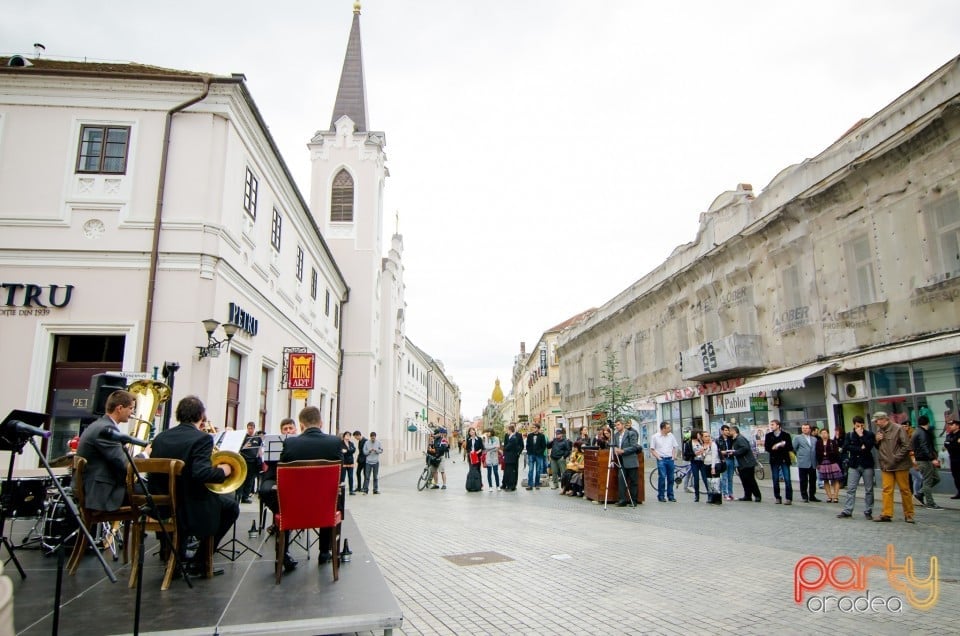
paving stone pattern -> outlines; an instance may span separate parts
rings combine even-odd
[[[944,511],[916,510],[917,525],[904,524],[898,501],[893,523],[872,523],[864,519],[860,500],[850,520],[837,519],[841,504],[795,502],[793,506],[774,505],[770,479],[761,481],[764,503],[730,502],[711,507],[678,489],[678,503],[657,503],[655,490],[648,493],[648,502],[634,509],[598,505],[582,499],[559,496],[557,490],[465,492],[466,465],[448,462],[448,490],[415,490],[421,467],[419,461],[387,469],[381,477],[381,494],[349,497],[348,505],[404,612],[402,634],[711,634],[918,633],[960,634],[960,502],[940,497]],[[815,611],[794,602],[794,568],[801,558],[813,554],[827,562],[838,556],[885,555],[887,543],[895,545],[897,563],[912,555],[917,576],[927,577],[931,555],[939,560],[939,602],[926,612],[904,603],[902,613]],[[464,566],[444,557],[493,551],[513,560]],[[897,595],[882,573],[873,570],[868,579],[871,597]],[[814,595],[862,597],[864,592],[825,589]]]

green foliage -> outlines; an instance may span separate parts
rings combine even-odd
[[[619,374],[619,360],[614,352],[610,350],[601,372],[602,382],[597,389],[603,399],[595,405],[594,412],[604,412],[608,419],[616,420],[621,415],[631,416],[636,412],[629,403],[637,397],[629,387],[629,381]]]

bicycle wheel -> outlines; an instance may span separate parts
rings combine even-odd
[[[418,491],[422,491],[426,488],[430,480],[430,470],[429,466],[426,466],[420,476],[417,483],[417,487]]]
[[[658,488],[658,469],[654,468],[649,475],[649,482],[652,488],[655,490]]]

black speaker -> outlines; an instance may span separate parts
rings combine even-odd
[[[92,376],[90,384],[91,404],[90,410],[92,414],[99,417],[105,414],[105,405],[108,397],[116,390],[123,390],[127,388],[127,382],[125,376],[109,373],[101,373]]]

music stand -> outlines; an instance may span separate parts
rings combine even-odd
[[[0,493],[0,545],[6,548],[10,558],[4,563],[12,560],[20,575],[22,580],[26,580],[26,574],[15,554],[12,543],[5,533],[6,527],[7,512],[11,505],[12,493],[12,478],[16,454],[22,454],[26,441],[9,423],[16,421],[22,421],[33,426],[42,427],[47,420],[44,414],[13,410],[8,415],[0,426],[0,450],[10,451],[10,456],[6,480]]]
[[[236,525],[239,518],[239,514],[234,521],[232,527],[232,538],[222,545],[216,548],[215,552],[223,556],[232,562],[236,561],[241,556],[249,551],[262,558],[263,555],[254,548],[248,545],[236,537]],[[241,495],[241,487],[234,491],[235,500],[239,506]],[[242,546],[241,550],[237,551],[237,545]],[[227,545],[230,546],[228,551]]]
[[[19,455],[28,440],[73,517],[91,545],[95,545],[93,538],[83,523],[76,505],[56,478],[50,465],[38,446],[34,434],[17,432],[16,425],[20,422],[40,429],[49,419],[48,414],[14,410],[0,424],[0,450],[11,450],[11,457],[8,473],[11,479],[14,459],[13,450]],[[58,634],[62,589],[62,582],[64,565],[63,542],[57,548],[57,573],[54,604],[52,634]],[[95,553],[110,581],[115,584],[117,579],[100,552],[96,549]],[[26,576],[10,550],[11,554],[24,580]]]

